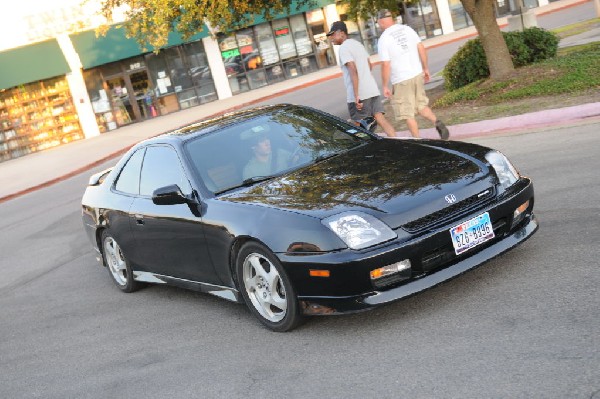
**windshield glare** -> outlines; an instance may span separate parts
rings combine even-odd
[[[185,148],[195,171],[209,191],[218,193],[271,176],[280,175],[311,164],[327,157],[347,151],[375,138],[367,134],[353,126],[308,110],[286,108],[237,123],[199,137],[186,144]]]

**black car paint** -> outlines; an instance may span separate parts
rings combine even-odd
[[[214,196],[201,183],[184,155],[184,145],[201,127],[196,126],[146,141],[133,148],[99,185],[89,187],[83,198],[83,218],[90,241],[97,247],[99,230],[109,228],[137,270],[155,273],[168,282],[191,288],[193,281],[237,290],[231,270],[236,250],[243,241],[252,239],[263,243],[278,256],[290,277],[307,313],[333,313],[362,310],[376,303],[367,299],[380,294],[369,282],[369,270],[407,258],[415,259],[430,248],[452,248],[448,229],[476,213],[458,215],[442,224],[411,235],[399,226],[448,206],[443,197],[451,192],[460,200],[489,189],[494,190],[498,180],[484,156],[490,149],[467,143],[424,140],[386,140],[375,138],[369,143],[332,158],[267,181]],[[129,156],[137,149],[154,144],[169,145],[179,153],[183,168],[195,190],[195,201],[177,205],[155,205],[150,197],[133,197],[115,192],[112,184]],[[350,210],[368,213],[384,221],[400,236],[396,239],[361,251],[348,249],[338,237],[321,224],[321,218]],[[510,226],[512,211],[524,201],[532,200],[524,225],[529,226],[529,236],[538,228],[532,213],[533,188],[529,179],[523,178],[517,185],[519,192],[494,199],[476,212],[489,211],[493,222],[503,219]],[[459,265],[466,257],[476,261],[478,256],[518,229],[513,229],[463,256],[447,260],[439,269]],[[309,277],[308,269],[329,269],[331,278]],[[412,277],[420,278],[437,270],[426,270],[416,261]],[[218,120],[204,130],[218,130]],[[243,118],[253,114],[243,113],[236,118]],[[315,176],[321,176],[323,182],[315,182]],[[401,170],[392,166],[402,165]]]

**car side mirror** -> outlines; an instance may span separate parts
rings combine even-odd
[[[154,204],[159,205],[169,205],[184,204],[188,203],[189,199],[182,193],[178,185],[175,184],[155,189],[152,195],[152,200]]]

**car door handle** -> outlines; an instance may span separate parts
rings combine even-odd
[[[136,224],[141,225],[145,224],[144,223],[144,216],[141,214],[135,214],[134,216],[136,220]]]

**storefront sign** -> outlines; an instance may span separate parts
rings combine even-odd
[[[290,31],[288,26],[284,26],[275,30],[275,36],[277,37],[289,35]]]
[[[34,14],[23,16],[23,20],[27,26],[27,35],[30,42],[47,39],[48,38],[53,38],[62,33],[69,33],[78,32],[92,27],[92,19],[90,15],[86,15],[84,8],[79,5],[75,6],[55,8]]]
[[[240,54],[240,50],[237,48],[235,48],[235,49],[222,52],[222,58],[225,59],[233,57],[241,55]]]
[[[243,55],[252,53],[254,50],[253,46],[252,45],[248,45],[243,47],[240,49],[241,54]]]

